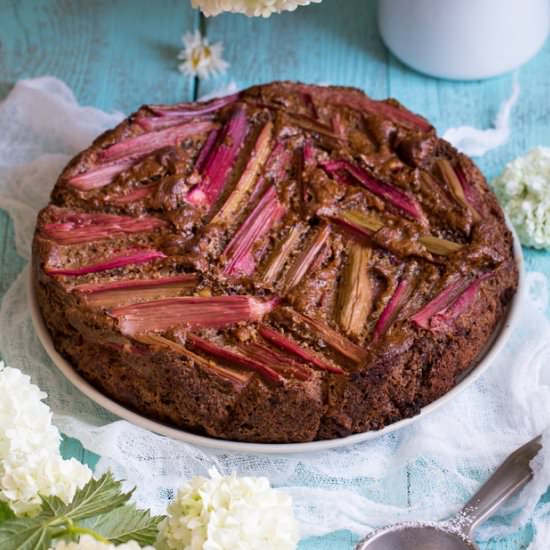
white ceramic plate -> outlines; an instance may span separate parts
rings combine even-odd
[[[56,351],[39,309],[32,282],[32,270],[29,270],[28,290],[32,319],[39,338],[46,351],[57,367],[72,384],[91,399],[112,413],[136,425],[159,434],[199,446],[229,451],[248,453],[275,454],[312,452],[349,445],[378,437],[406,426],[431,412],[449,401],[477,379],[488,367],[504,346],[513,329],[518,316],[519,307],[525,291],[524,278],[523,255],[516,235],[514,231],[514,251],[518,266],[519,274],[518,290],[511,302],[505,317],[476,364],[453,389],[437,400],[426,406],[416,416],[398,421],[380,430],[361,433],[337,439],[308,442],[304,443],[272,444],[249,443],[224,440],[193,434],[145,417],[121,405],[101,393],[91,385]]]

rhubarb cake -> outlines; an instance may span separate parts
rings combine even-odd
[[[296,442],[336,438],[380,428],[412,415],[453,388],[475,362],[506,311],[518,281],[511,236],[498,203],[474,163],[438,137],[431,123],[392,100],[373,100],[357,89],[284,82],[258,86],[204,103],[144,106],[73,159],[60,175],[48,206],[39,213],[33,246],[34,283],[37,299],[55,347],[85,379],[111,398],[141,414],[194,433],[247,442]]]

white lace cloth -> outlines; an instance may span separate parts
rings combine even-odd
[[[236,471],[241,474],[268,476],[274,485],[284,487],[294,498],[303,536],[320,535],[343,528],[363,535],[373,527],[401,520],[430,520],[443,518],[457,510],[508,453],[550,424],[550,324],[544,313],[548,297],[545,276],[532,272],[526,277],[529,291],[521,310],[520,326],[500,356],[482,378],[447,405],[409,427],[370,442],[314,454],[269,457],[215,453],[161,437],[113,417],[73,388],[52,364],[40,346],[32,326],[27,303],[25,270],[6,293],[0,312],[0,350],[6,362],[29,373],[35,383],[48,392],[56,423],[64,433],[79,439],[86,448],[101,455],[98,471],[110,468],[130,485],[138,485],[138,502],[160,512],[182,479],[197,473],[204,474],[213,463],[223,472]],[[70,157],[89,144],[98,133],[119,121],[123,116],[78,105],[71,91],[63,83],[50,77],[19,82],[0,108],[0,207],[8,210],[15,224],[17,252],[28,261],[36,212],[45,205],[57,175]],[[534,462],[535,478],[501,515],[480,531],[483,538],[511,532],[535,517],[535,526],[547,542],[550,508],[536,504],[550,484],[550,430],[545,435],[547,445]]]

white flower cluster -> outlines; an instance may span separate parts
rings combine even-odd
[[[0,500],[6,501],[16,514],[32,514],[40,505],[39,495],[48,496],[59,496],[66,504],[72,500],[77,489],[85,485],[91,477],[91,471],[75,459],[63,460],[59,451],[60,433],[51,423],[52,414],[50,410],[42,401],[47,395],[30,382],[30,378],[17,369],[5,366],[0,361]]]
[[[55,545],[50,550],[154,550],[153,546],[141,547],[137,542],[132,541],[116,546],[112,544],[107,544],[99,541],[89,535],[84,535],[80,537],[79,542],[73,542],[57,541]]]
[[[181,72],[189,76],[197,76],[201,78],[207,78],[213,75],[224,73],[229,65],[226,61],[222,59],[223,49],[222,43],[210,44],[208,39],[197,30],[193,33],[188,32],[182,38],[184,49],[179,53],[178,58],[183,61],[178,67]]]
[[[295,550],[298,540],[298,525],[293,514],[291,496],[271,488],[269,482],[266,478],[223,476],[213,468],[209,472],[211,478],[197,477],[180,489],[175,500],[168,508],[168,516],[161,524],[158,548],[176,550]]]
[[[520,240],[525,245],[540,249],[550,249],[550,148],[537,147],[525,155],[516,159],[508,164],[502,174],[493,181],[493,186],[498,197],[510,220],[516,229]]]
[[[225,12],[243,13],[249,16],[257,16],[268,17],[273,13],[279,13],[283,11],[294,11],[297,7],[319,2],[322,0],[192,0],[193,7],[198,8],[207,16],[213,16]]]

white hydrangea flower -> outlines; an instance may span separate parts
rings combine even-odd
[[[0,498],[7,501],[16,514],[32,514],[39,506],[41,501],[39,495],[48,496],[57,496],[66,504],[71,503],[77,489],[83,487],[91,477],[90,469],[75,459],[65,460],[58,454],[39,452],[28,456],[22,461],[7,459],[1,466],[2,475],[0,482],[1,491]]]
[[[299,538],[298,525],[293,514],[291,497],[283,492],[271,488],[267,478],[238,477],[234,474],[230,476],[221,476],[215,468],[209,471],[211,478],[195,477],[180,489],[176,498],[168,508],[168,517],[161,523],[158,548],[173,550],[295,550]]]
[[[23,456],[42,450],[50,452],[55,452],[59,449],[60,435],[57,429],[51,424],[52,414],[48,406],[41,401],[47,396],[37,386],[32,384],[29,377],[23,374],[20,370],[5,366],[3,362],[0,362],[0,462],[9,457]]]
[[[136,541],[132,541],[115,546],[114,544],[107,544],[99,541],[89,535],[83,535],[78,542],[66,542],[61,540],[56,542],[51,548],[50,550],[154,550],[153,546],[141,547]]]
[[[294,11],[297,7],[319,2],[322,0],[192,0],[193,7],[198,8],[207,16],[213,16],[225,12],[243,13],[249,16],[257,16],[268,17],[274,13],[279,13],[283,11]]]
[[[184,45],[184,49],[179,53],[178,58],[183,61],[178,67],[181,72],[189,76],[196,76],[205,79],[212,75],[224,73],[229,65],[226,61],[222,59],[223,50],[223,46],[221,42],[210,44],[208,39],[197,30],[193,33],[189,32],[182,37],[182,41]]]
[[[41,401],[47,396],[35,385],[31,384],[30,378],[17,369],[6,366],[0,361],[0,500],[7,501],[16,514],[31,514],[39,507],[40,501],[39,494],[46,496],[56,495],[67,503],[71,501],[77,488],[83,487],[91,477],[91,472],[88,467],[73,459],[63,461],[59,452],[60,434],[56,427],[51,424],[52,414],[48,406]]]
[[[537,147],[523,156],[516,159],[508,164],[502,174],[493,181],[492,185],[506,212],[517,231],[520,240],[524,245],[540,249],[550,249],[550,148],[542,147]]]

